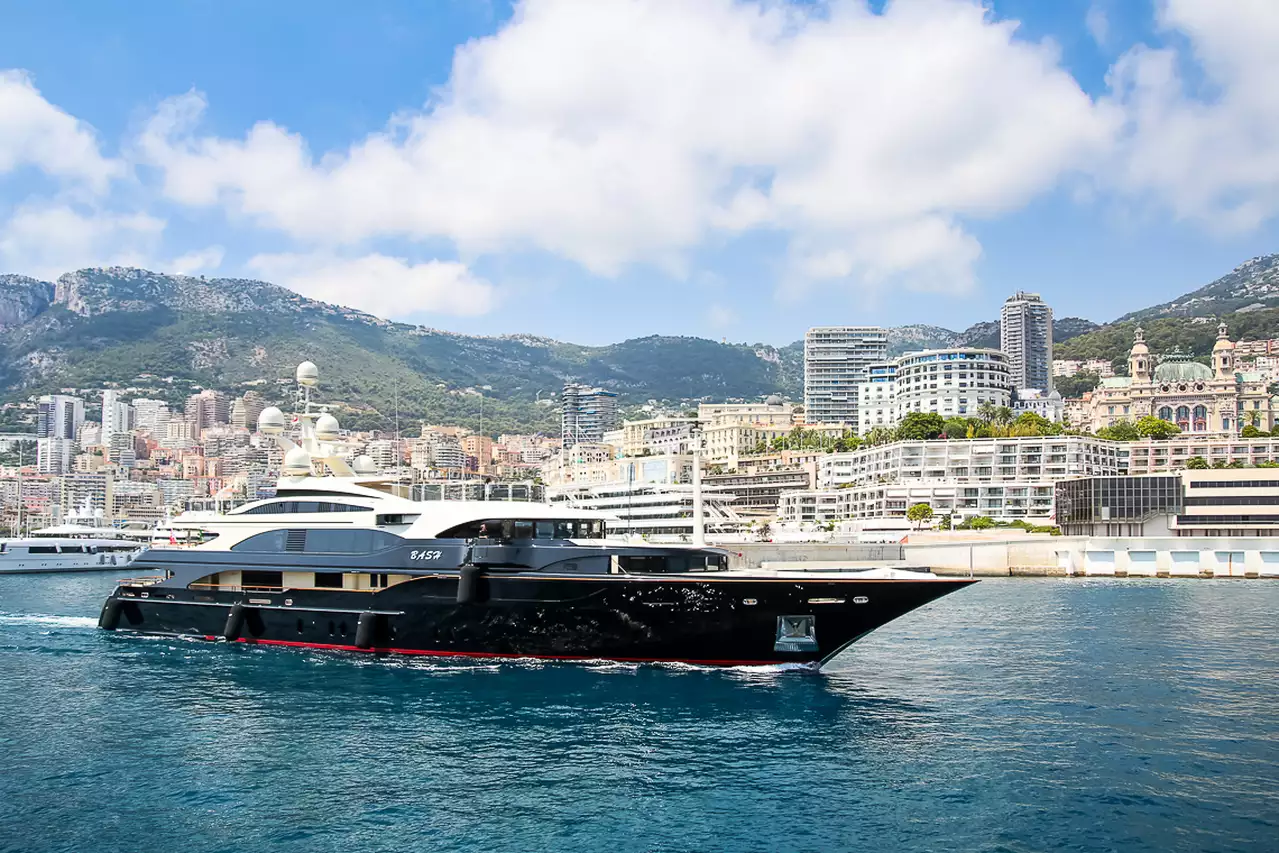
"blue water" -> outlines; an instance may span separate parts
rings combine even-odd
[[[988,581],[933,604],[860,642],[825,673],[656,666],[409,661],[109,635],[93,627],[108,576],[0,576],[0,850],[7,851],[457,851],[1160,851],[1279,850],[1279,583],[1260,581]]]

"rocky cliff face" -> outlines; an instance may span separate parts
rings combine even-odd
[[[133,268],[112,267],[86,269],[64,275],[58,279],[54,301],[76,314],[88,317],[116,311],[142,311],[164,306],[179,311],[197,311],[210,313],[287,312],[310,308],[354,313],[310,300],[282,287],[258,281],[220,278],[208,279],[160,274]]]
[[[0,275],[0,331],[17,327],[30,321],[47,309],[54,298],[54,285],[20,275]]]

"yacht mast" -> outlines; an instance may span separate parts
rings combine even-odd
[[[702,440],[702,433],[700,429],[696,429],[693,434],[692,450],[693,474],[693,546],[698,547],[706,547],[703,504],[702,475],[701,466]]]

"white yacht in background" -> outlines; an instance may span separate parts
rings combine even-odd
[[[105,571],[111,571],[130,564],[145,548],[142,542],[125,538],[65,537],[36,535],[32,537],[0,539],[0,574]]]

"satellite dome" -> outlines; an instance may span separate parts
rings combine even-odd
[[[378,470],[375,462],[369,455],[360,455],[355,458],[352,463],[352,470],[358,474],[376,474]]]
[[[282,466],[282,473],[287,476],[309,476],[312,472],[310,454],[300,447],[294,447],[285,454]]]
[[[318,440],[329,442],[337,440],[339,436],[339,424],[336,418],[327,412],[321,414],[316,421],[315,426],[315,436]]]
[[[257,423],[258,430],[264,434],[271,435],[277,435],[283,432],[285,422],[283,413],[279,408],[271,406],[263,409],[259,415]]]
[[[773,406],[778,406],[783,405],[783,399],[778,395],[774,394],[769,396],[766,400],[766,405]]]
[[[308,361],[304,361],[296,368],[296,381],[300,384],[309,387],[314,387],[318,382],[318,367],[312,362]]]

